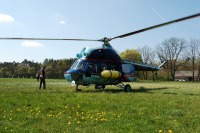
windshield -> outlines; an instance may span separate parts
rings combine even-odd
[[[71,68],[72,69],[78,69],[85,70],[86,62],[82,60],[79,60],[75,61]]]
[[[76,60],[71,67],[72,70],[77,64],[79,62]]]

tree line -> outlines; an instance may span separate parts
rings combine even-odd
[[[182,38],[171,37],[158,44],[153,48],[147,45],[137,49],[128,49],[120,54],[121,58],[128,59],[133,61],[145,63],[153,65],[158,65],[164,61],[167,60],[162,70],[158,71],[158,77],[164,80],[175,80],[175,73],[180,70],[185,71],[192,71],[193,75],[193,82],[194,80],[194,72],[198,70],[198,80],[200,73],[200,39],[192,38],[188,41]],[[12,62],[6,62],[0,63],[0,77],[27,78],[35,78],[35,75],[42,65],[46,65],[46,74],[47,78],[63,78],[64,72],[70,68],[72,64],[75,60],[75,58],[71,58],[69,59],[62,59],[58,60],[50,59],[46,59],[41,63],[36,62],[25,59],[20,63],[14,61]],[[138,72],[138,78],[143,79],[154,79],[154,75],[149,77],[149,73],[156,74],[151,72]]]
[[[41,68],[44,64],[46,67],[46,76],[47,78],[56,79],[62,79],[65,71],[69,69],[75,60],[74,58],[69,58],[71,59],[62,59],[58,60],[50,59],[46,59],[41,63],[36,62],[27,60],[28,59],[24,59],[21,63],[13,61],[14,62],[6,62],[0,63],[0,77],[3,78],[35,78],[36,74]]]

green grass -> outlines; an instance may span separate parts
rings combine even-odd
[[[161,132],[190,133],[200,132],[200,87],[199,83],[185,82],[151,82],[147,81],[130,83],[133,89],[132,93],[126,93],[121,89],[114,86],[106,86],[106,90],[94,90],[94,85],[88,88],[82,87],[83,92],[75,92],[75,89],[65,80],[47,80],[47,89],[38,90],[38,82],[34,79],[0,79],[0,132],[31,132],[35,133],[42,132],[56,132],[67,133],[71,132],[100,133],[98,132],[114,133],[118,132],[123,133],[125,132],[138,133],[150,132],[155,133]]]

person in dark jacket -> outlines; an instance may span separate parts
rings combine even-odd
[[[45,77],[46,79],[45,74],[45,66],[44,66],[40,69],[39,73],[40,85],[39,83],[39,88],[40,90],[43,84],[43,89],[46,89],[46,86]]]

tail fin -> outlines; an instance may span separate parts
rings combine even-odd
[[[160,68],[168,61],[166,60],[162,62],[163,63],[159,65],[158,68],[158,69],[162,69]]]

